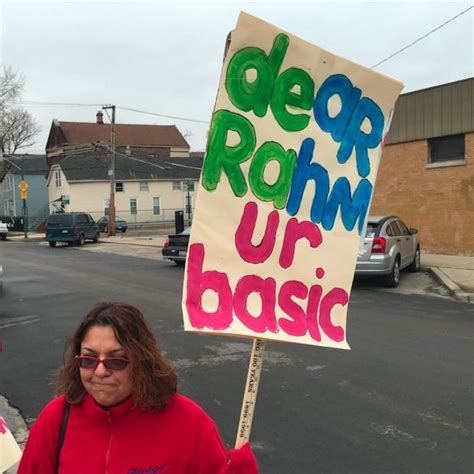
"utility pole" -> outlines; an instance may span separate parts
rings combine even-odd
[[[110,176],[110,193],[109,204],[108,227],[108,236],[115,236],[115,211],[116,213],[115,204],[115,175],[116,141],[115,118],[115,105],[108,105],[101,107],[105,110],[112,109],[111,128],[111,167],[109,172]]]

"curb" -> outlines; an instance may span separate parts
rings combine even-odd
[[[455,299],[461,302],[464,302],[474,304],[474,295],[464,291],[445,274],[440,268],[436,267],[427,268],[448,290]]]
[[[143,244],[135,242],[130,242],[110,241],[102,239],[101,239],[100,238],[99,243],[112,244],[124,245],[133,246],[145,247],[158,248],[163,248],[162,244]]]
[[[7,241],[14,242],[30,242],[41,241],[45,241],[45,237],[30,237],[26,238],[22,237],[9,237],[8,236]]]

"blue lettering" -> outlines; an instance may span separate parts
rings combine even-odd
[[[366,179],[362,179],[356,188],[353,197],[351,197],[351,191],[349,181],[344,176],[336,180],[325,208],[322,220],[322,225],[325,230],[330,230],[333,228],[338,208],[340,207],[342,221],[345,228],[350,231],[354,228],[357,218],[359,218],[358,231],[359,235],[362,233],[364,221],[367,213],[372,192],[372,184]]]
[[[358,233],[361,234],[365,217],[367,213],[372,192],[372,184],[366,179],[362,179],[357,186],[352,197],[349,181],[345,177],[337,178],[329,196],[330,182],[327,170],[319,164],[311,162],[313,157],[315,143],[313,139],[307,138],[303,141],[298,155],[295,172],[286,208],[289,215],[294,216],[299,211],[304,192],[308,181],[312,179],[315,183],[316,190],[311,207],[310,216],[311,222],[320,223],[325,230],[329,230],[333,228],[338,209],[340,209],[341,217],[344,226],[348,231],[352,231],[358,218]]]
[[[313,107],[313,111],[315,119],[321,129],[326,132],[331,133],[332,139],[341,144],[337,153],[338,163],[346,163],[355,148],[358,175],[364,178],[370,174],[370,163],[368,157],[368,148],[376,148],[382,140],[384,117],[380,107],[372,100],[366,97],[361,98],[361,90],[352,85],[351,81],[344,75],[332,75],[319,88]],[[330,98],[337,94],[341,101],[341,109],[334,118],[329,115],[328,105]],[[370,122],[371,130],[367,133],[362,130],[362,124],[366,118]]]
[[[316,191],[311,208],[311,221],[317,223],[321,221],[322,215],[329,191],[329,178],[327,170],[317,163],[311,163],[315,145],[315,141],[310,138],[306,138],[302,143],[297,160],[296,168],[286,208],[287,212],[292,216],[296,215],[300,207],[305,188],[307,183],[310,179],[314,180],[316,187]]]

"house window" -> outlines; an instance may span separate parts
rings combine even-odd
[[[57,170],[59,171],[55,171],[55,184],[57,188],[60,188],[61,186],[61,171]]]
[[[159,215],[161,214],[160,197],[153,197],[153,215]]]
[[[140,182],[140,190],[141,192],[145,192],[149,191],[149,186],[147,181],[144,181]]]
[[[124,186],[123,182],[116,182],[115,185],[115,192],[123,192],[124,190]]]
[[[137,215],[137,199],[135,198],[131,198],[129,199],[130,213],[132,215]]]
[[[172,186],[173,191],[180,191],[181,189],[181,182],[179,181],[173,181],[173,188]]]
[[[454,135],[434,138],[428,139],[428,146],[429,152],[428,161],[430,164],[450,162],[464,160],[465,158],[465,143],[464,134],[460,134],[458,135]]]

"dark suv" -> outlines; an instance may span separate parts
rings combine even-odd
[[[91,216],[87,213],[75,212],[69,213],[59,213],[50,215],[47,220],[45,237],[51,247],[55,247],[58,242],[64,242],[70,245],[77,245],[82,246],[86,239],[92,240],[96,243],[99,239],[100,235],[98,226]]]

